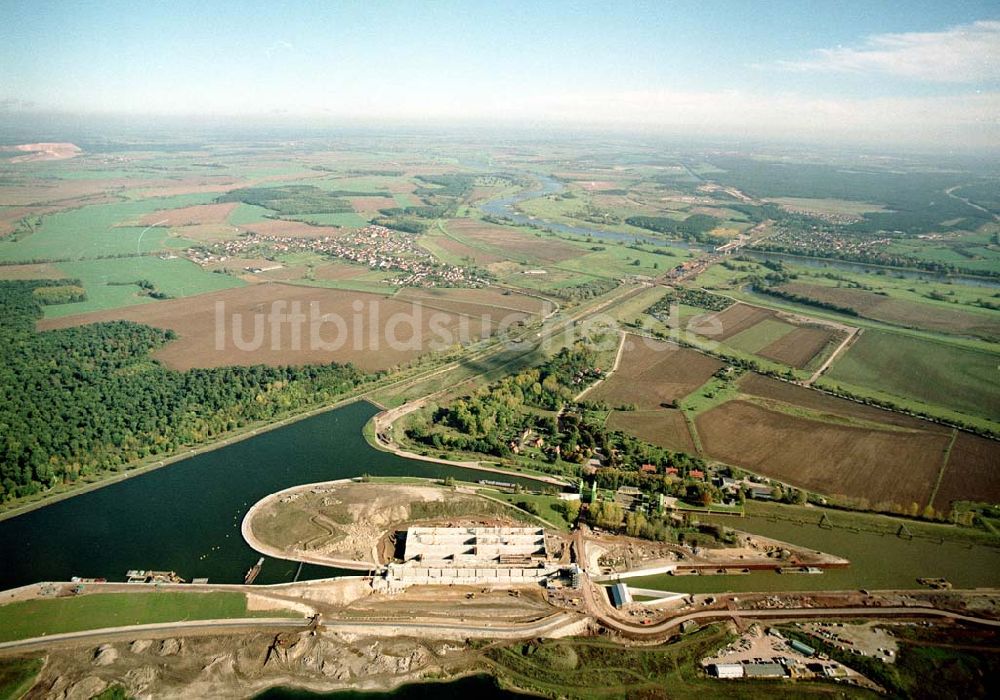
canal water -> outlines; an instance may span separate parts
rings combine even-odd
[[[766,570],[744,575],[673,576],[663,575],[627,579],[630,585],[680,592],[705,593],[740,591],[828,590],[918,588],[917,577],[943,577],[956,586],[964,588],[1000,586],[1000,548],[962,541],[921,538],[910,539],[849,527],[821,527],[817,522],[799,522],[763,517],[727,518],[720,516],[702,518],[708,521],[836,555],[849,559],[851,563],[848,568],[827,570],[821,574],[780,574]]]
[[[365,473],[381,476],[408,475],[435,478],[450,476],[465,480],[502,478],[494,474],[401,458],[370,447],[362,436],[362,427],[378,410],[367,402],[357,402],[75,497],[0,522],[0,590],[45,580],[68,580],[71,576],[100,577],[122,582],[128,569],[174,570],[184,578],[205,577],[216,583],[242,583],[245,573],[260,557],[241,538],[240,524],[249,506],[269,494],[294,485],[359,476]],[[265,584],[292,581],[299,564],[267,558],[256,583]],[[356,574],[360,572],[304,565],[300,579]]]

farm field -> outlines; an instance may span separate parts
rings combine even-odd
[[[99,260],[84,260],[73,262],[59,263],[55,266],[67,277],[79,279],[87,294],[87,299],[79,302],[46,306],[44,310],[46,319],[115,309],[135,305],[143,305],[155,302],[137,283],[144,280],[152,283],[157,291],[177,298],[244,286],[244,281],[226,275],[210,273],[188,260],[180,258],[165,259],[153,256]]]
[[[66,274],[54,264],[48,263],[40,263],[38,264],[26,264],[0,265],[0,280],[15,280],[22,279],[26,280],[35,279],[57,279],[66,277]]]
[[[618,369],[586,396],[590,401],[604,401],[613,407],[625,404],[634,404],[641,409],[659,409],[662,405],[678,401],[702,385],[724,365],[721,361],[698,352],[669,343],[656,341],[628,334]]]
[[[490,288],[437,288],[425,289],[403,288],[393,297],[397,299],[423,303],[433,306],[450,306],[457,312],[461,312],[461,305],[470,305],[470,313],[479,313],[481,308],[493,308],[507,310],[537,316],[550,312],[555,307],[552,302],[533,296]]]
[[[577,246],[549,237],[544,237],[522,229],[501,226],[472,219],[456,219],[448,222],[447,229],[454,237],[475,248],[480,249],[506,259],[528,263],[556,263],[583,255],[585,251]]]
[[[148,213],[176,206],[185,206],[203,203],[211,199],[206,195],[183,195],[164,199],[152,199],[130,202],[96,205],[52,214],[43,218],[41,226],[34,233],[17,241],[0,239],[0,260],[32,262],[46,260],[69,260],[153,252],[164,249],[168,233],[166,229],[155,227],[144,231],[145,226],[129,225]]]
[[[245,223],[240,229],[264,236],[299,238],[316,238],[328,236],[337,236],[343,233],[342,229],[332,226],[313,225],[299,221],[280,219],[268,219],[260,221]]]
[[[784,207],[790,211],[814,214],[839,215],[851,216],[872,212],[884,211],[885,207],[881,205],[869,202],[829,198],[778,197],[769,200]]]
[[[780,286],[781,290],[824,302],[854,309],[863,317],[901,326],[945,333],[975,336],[990,340],[1000,339],[1000,312],[957,308],[953,305],[919,303],[887,296],[860,289],[835,287],[797,282]]]
[[[800,369],[805,368],[822,356],[827,355],[824,351],[833,344],[842,341],[842,336],[828,328],[814,326],[798,327],[759,350],[757,354],[768,359]]]
[[[754,354],[780,340],[795,330],[795,326],[775,318],[765,318],[752,326],[728,338],[726,344],[739,350]]]
[[[5,641],[98,628],[188,620],[258,617],[290,617],[299,615],[286,610],[256,612],[248,611],[246,597],[243,593],[152,592],[148,593],[101,593],[68,598],[24,601],[0,605],[0,641]]]
[[[698,435],[707,455],[798,487],[876,507],[910,507],[914,502],[921,508],[929,502],[943,462],[944,451],[950,441],[949,435],[922,431],[884,430],[833,423],[768,408],[743,400],[733,400],[698,415],[696,419]]]
[[[947,512],[954,501],[972,500],[990,503],[1000,503],[1000,469],[997,468],[1000,463],[1000,442],[963,432],[958,432],[950,453],[948,462],[932,505],[938,512]]]
[[[762,322],[773,318],[774,312],[770,310],[741,303],[736,303],[710,317],[716,322],[721,330],[718,334],[710,338],[711,340],[726,341]]]
[[[747,373],[738,381],[738,388],[741,393],[768,401],[776,401],[817,413],[826,414],[853,421],[878,423],[908,429],[950,434],[952,428],[903,414],[878,408],[827,394],[820,391],[753,373]]]
[[[738,302],[720,312],[703,316],[691,329],[706,339],[720,342],[725,346],[747,354],[754,355],[798,369],[803,369],[818,362],[835,343],[843,339],[843,331],[830,326],[813,323],[768,309]]]
[[[461,341],[477,341],[483,329],[479,319],[444,311],[421,311],[409,302],[399,301],[376,294],[270,283],[119,309],[45,320],[38,325],[41,330],[119,319],[129,320],[175,331],[179,337],[154,353],[154,357],[173,369],[262,364],[275,366],[338,362],[351,363],[365,371],[384,370],[408,362],[429,349],[444,350]],[[314,343],[309,318],[311,301],[317,303],[320,316],[330,315],[343,320],[343,326],[330,320],[319,327],[319,340]],[[292,314],[297,307],[303,315],[298,336],[288,320],[272,323],[270,314]]]
[[[1000,417],[1000,395],[997,370],[1000,355],[955,346],[902,334],[867,329],[825,374],[828,380],[885,392],[899,397],[952,408],[960,412],[997,421]]]
[[[674,409],[661,409],[657,410],[623,411],[611,411],[605,424],[609,428],[625,432],[649,443],[669,449],[694,454],[698,452],[691,437],[685,417],[681,411]]]

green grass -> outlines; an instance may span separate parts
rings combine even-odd
[[[80,279],[87,293],[87,299],[83,302],[55,305],[45,307],[45,317],[51,318],[155,302],[151,297],[140,294],[141,290],[134,282],[141,280],[149,280],[161,291],[173,297],[182,297],[242,286],[245,282],[224,274],[208,272],[189,260],[178,258],[165,260],[154,256],[59,263],[58,268],[70,277]]]
[[[484,651],[485,659],[502,684],[548,697],[587,698],[675,698],[738,698],[861,697],[877,697],[872,693],[847,686],[809,682],[786,683],[781,681],[722,681],[708,677],[700,669],[700,660],[733,639],[721,626],[712,625],[668,644],[642,647],[629,647],[614,641],[576,638],[527,642],[491,647]]]
[[[24,695],[30,689],[43,666],[44,662],[42,658],[11,658],[0,660],[0,700],[16,700]]]
[[[524,502],[534,505],[537,509],[539,517],[566,531],[570,529],[572,523],[567,521],[562,511],[558,510],[553,506],[565,503],[556,496],[516,493],[497,492],[490,490],[483,490],[486,495],[513,504]],[[502,474],[497,479],[503,481]]]
[[[158,210],[201,204],[211,201],[211,195],[184,195],[172,197],[88,206],[46,216],[36,232],[17,241],[0,240],[0,260],[11,261],[91,259],[111,255],[133,255],[139,252],[152,252],[164,249],[168,232],[166,228],[148,228],[134,225],[126,226],[121,224],[133,223],[142,216]]]
[[[606,246],[605,250],[584,255],[580,257],[563,261],[553,266],[559,269],[603,277],[617,278],[629,275],[640,275],[654,277],[665,273],[684,259],[679,253],[659,254],[637,250],[624,246],[601,244]],[[639,264],[634,264],[637,259]]]
[[[1000,392],[996,391],[1000,355],[957,347],[946,343],[922,339],[906,335],[867,329],[854,344],[827,372],[827,379],[868,388],[905,398],[950,408],[966,413],[995,420],[1000,416]]]
[[[240,226],[267,220],[269,216],[273,216],[273,212],[263,207],[244,203],[239,203],[228,216],[228,222],[235,226]]]
[[[754,325],[727,339],[725,344],[739,350],[751,353],[756,353],[794,330],[795,326],[773,318],[768,318]]]
[[[253,617],[299,617],[298,613],[285,611],[248,612],[245,594],[225,592],[145,592],[90,594],[75,597],[21,601],[0,606],[0,642],[100,628],[180,621]]]

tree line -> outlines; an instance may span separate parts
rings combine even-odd
[[[167,455],[184,446],[200,443],[242,426],[274,418],[306,406],[332,401],[368,377],[352,366],[332,364],[295,367],[250,366],[171,371],[152,359],[150,353],[175,337],[174,332],[119,320],[37,333],[34,328],[42,309],[34,290],[53,286],[52,280],[0,281],[0,452],[0,501],[27,495],[156,455]]]

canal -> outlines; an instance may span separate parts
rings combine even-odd
[[[242,583],[244,575],[260,556],[241,539],[241,519],[252,504],[270,493],[299,484],[352,477],[366,473],[383,476],[413,475],[432,478],[499,479],[498,475],[403,458],[371,448],[363,438],[362,427],[378,410],[367,402],[357,402],[197,456],[0,522],[0,590],[45,580],[69,580],[71,576],[100,577],[122,582],[128,569],[174,570],[186,580],[203,576],[215,583]],[[267,584],[293,580],[299,564],[268,558],[256,583]],[[359,573],[316,566],[304,566],[300,579]]]
[[[781,574],[763,571],[742,575],[677,576],[661,575],[628,579],[630,585],[680,592],[707,593],[746,591],[829,590],[918,588],[917,577],[944,577],[957,587],[967,588],[1000,586],[1000,548],[957,539],[909,538],[849,526],[846,516],[844,526],[820,527],[818,514],[812,521],[795,521],[763,516],[739,518],[706,516],[703,520],[844,557],[850,560],[850,566],[842,569],[830,569],[821,574]],[[830,518],[836,523],[842,517],[834,513]]]

